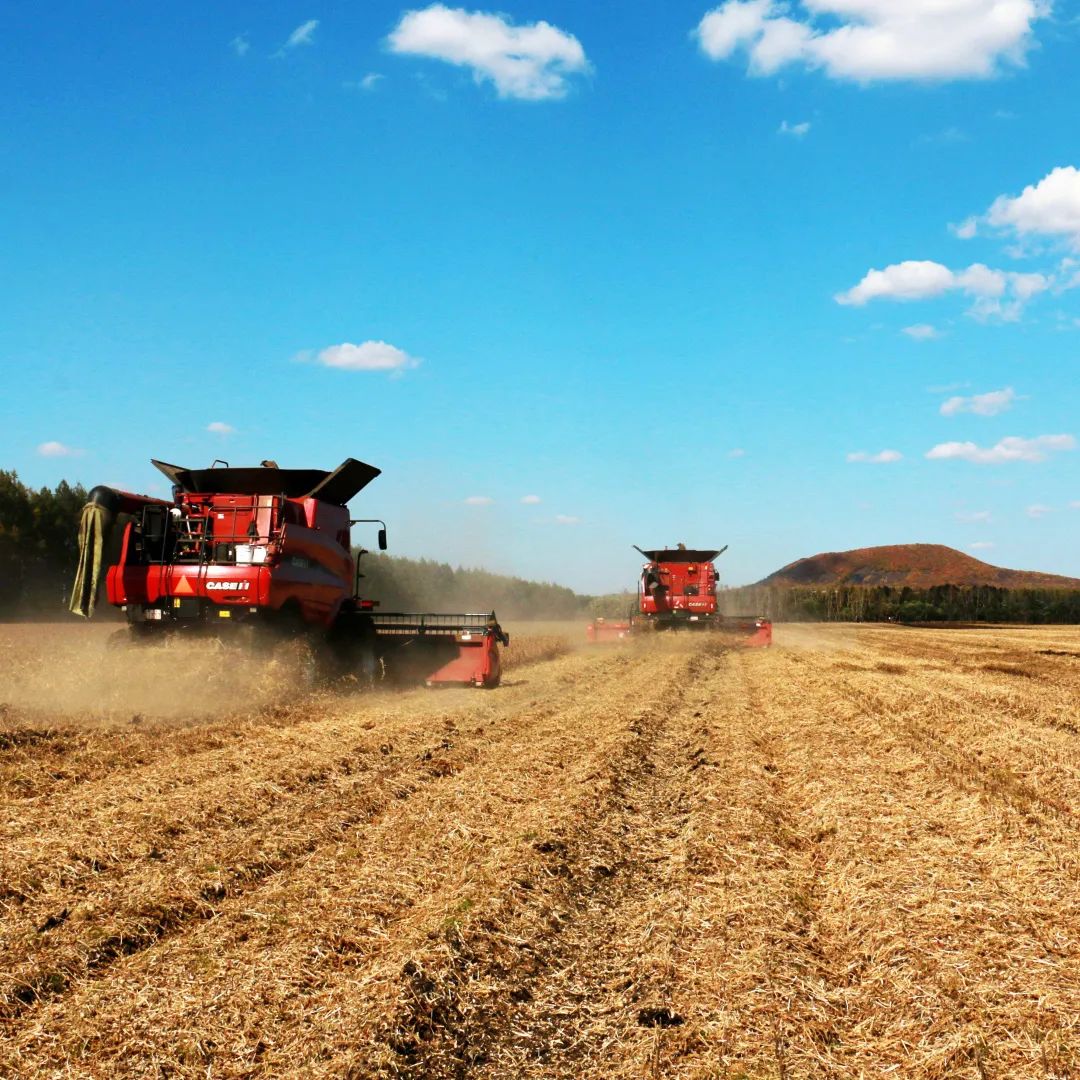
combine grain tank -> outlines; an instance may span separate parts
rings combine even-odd
[[[170,634],[200,632],[232,637],[246,627],[261,641],[263,630],[304,646],[327,673],[393,674],[428,682],[493,687],[500,681],[499,646],[510,643],[492,614],[381,613],[378,601],[360,595],[362,549],[353,554],[350,543],[351,525],[378,524],[378,547],[386,549],[386,526],[379,519],[351,519],[346,504],[381,473],[377,468],[350,457],[337,470],[282,469],[266,461],[260,467],[189,469],[153,460],[172,485],[172,501],[100,487],[93,489],[81,517],[79,568],[70,606],[76,614],[91,617],[102,582],[109,602],[125,611],[132,638],[149,640]]]

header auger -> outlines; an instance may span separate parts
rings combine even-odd
[[[92,489],[80,522],[80,560],[69,609],[90,618],[103,581],[109,603],[125,611],[132,639],[149,640],[172,633],[234,634],[242,628],[303,644],[325,673],[373,677],[377,671],[425,682],[494,687],[500,682],[499,646],[510,644],[494,614],[380,613],[378,601],[360,596],[362,547],[353,555],[349,536],[352,524],[379,523],[378,547],[386,549],[386,526],[377,519],[351,519],[346,504],[381,473],[379,469],[350,457],[335,470],[281,469],[269,460],[258,467],[189,469],[153,460],[172,485],[172,501],[100,487]]]

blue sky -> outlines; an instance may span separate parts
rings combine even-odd
[[[351,454],[385,470],[353,510],[388,520],[392,550],[606,591],[633,583],[639,561],[630,544],[731,545],[721,564],[727,583],[750,582],[805,554],[880,543],[943,542],[1002,565],[1080,575],[1080,378],[1080,122],[1080,5],[1016,0],[836,0],[573,4],[562,0],[515,0],[482,10],[314,0],[204,5],[105,2],[6,6],[0,19],[0,354],[7,390],[0,463],[36,486],[65,479],[153,491],[151,456],[197,466],[215,459],[330,467]]]

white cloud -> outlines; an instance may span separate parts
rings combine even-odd
[[[565,515],[560,514],[555,516],[555,523],[559,525],[570,526],[579,524],[581,519],[577,516]]]
[[[284,50],[313,44],[314,33],[320,24],[319,20],[313,19],[305,22],[292,31],[282,48]]]
[[[992,447],[982,448],[971,442],[950,442],[939,444],[926,453],[926,458],[934,460],[959,459],[978,464],[999,464],[1017,461],[1030,462],[1041,462],[1052,452],[1074,450],[1077,441],[1069,434],[1036,436],[1030,439],[1013,436],[1004,438]]]
[[[231,40],[230,44],[237,56],[242,57],[246,55],[250,49],[250,42],[246,33],[238,35]]]
[[[468,496],[464,501],[465,505],[481,507],[492,505],[495,501],[492,497],[480,495]]]
[[[964,523],[988,523],[992,520],[990,511],[958,511],[954,516],[957,521]]]
[[[822,69],[831,78],[870,82],[878,80],[935,80],[994,77],[1006,65],[1021,66],[1032,43],[1032,24],[1050,12],[1047,0],[804,0],[799,4],[777,0],[729,0],[705,14],[696,31],[701,48],[712,60],[726,60],[741,49],[747,54],[750,74],[769,76],[787,64],[800,64],[811,69]]]
[[[540,496],[533,494],[523,496],[520,500],[521,504],[528,505],[539,505],[542,501]]]
[[[1032,235],[1063,238],[1080,248],[1080,170],[1072,166],[1055,168],[1036,184],[1025,187],[1021,194],[1015,197],[1001,196],[994,201],[986,215],[987,222],[993,227],[1007,229],[1022,237]]]
[[[896,450],[886,449],[875,454],[871,454],[864,451],[853,452],[846,455],[846,461],[851,462],[878,464],[893,463],[902,460],[903,455]]]
[[[748,452],[742,448],[734,448],[728,452],[727,457],[731,459],[739,459],[745,457]]]
[[[904,301],[922,299],[937,296],[955,287],[955,273],[937,262],[909,260],[888,266],[884,270],[870,269],[858,284],[835,298],[842,305],[862,306],[872,300],[884,298]]]
[[[367,74],[361,79],[359,84],[360,88],[366,91],[370,91],[374,89],[378,83],[384,79],[383,74],[372,72]]]
[[[1041,504],[1032,504],[1027,507],[1026,512],[1027,516],[1034,519],[1038,519],[1054,512],[1054,508]]]
[[[903,328],[902,332],[914,340],[919,341],[926,341],[935,339],[941,336],[940,332],[932,325],[928,324],[917,324]]]
[[[37,447],[37,452],[40,456],[55,458],[60,457],[76,457],[85,455],[85,450],[72,447],[58,441],[48,441],[41,444]]]
[[[1080,510],[1080,500],[1075,501],[1071,501],[1069,504],[1069,508],[1075,510]]]
[[[960,239],[966,240],[974,238],[977,234],[978,230],[978,219],[975,217],[969,217],[959,224],[950,224],[948,227],[950,232],[956,237]]]
[[[411,356],[404,351],[383,341],[370,340],[360,344],[344,343],[324,348],[312,357],[311,353],[302,353],[296,358],[302,360],[311,360],[329,367],[357,371],[361,370],[398,371],[419,365],[420,360]]]
[[[948,399],[940,405],[940,413],[945,416],[953,416],[965,412],[983,416],[994,416],[1008,410],[1019,397],[1012,388],[1008,387],[1003,389],[970,396],[955,396]]]
[[[500,97],[527,100],[544,100],[564,97],[569,90],[568,76],[588,72],[589,64],[580,42],[572,35],[546,22],[515,26],[504,16],[434,4],[424,9],[406,12],[388,39],[390,48],[394,53],[427,57],[469,68],[476,82],[491,81]]]
[[[221,421],[215,421],[208,424],[206,428],[207,432],[224,436],[235,434],[237,430],[233,426]]]
[[[807,121],[793,124],[784,119],[778,129],[779,134],[789,135],[796,138],[802,138],[811,130],[811,123]]]
[[[1011,322],[1018,318],[1028,300],[1050,287],[1053,279],[1041,274],[995,270],[978,262],[958,272],[934,261],[909,260],[887,266],[884,270],[870,269],[858,284],[833,298],[841,305],[862,306],[874,300],[885,299],[903,302],[933,298],[958,290],[974,300],[969,313],[979,319],[998,318]]]
[[[995,544],[989,541],[977,541],[969,544],[969,550],[988,550],[994,548]]]

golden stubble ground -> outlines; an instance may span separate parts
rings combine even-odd
[[[1080,629],[963,630],[779,626],[772,651],[736,651],[703,634],[653,638],[621,647],[577,648],[582,628],[519,626],[500,690],[294,693],[283,670],[194,646],[135,656],[105,648],[104,635],[81,628],[0,627],[0,1076],[556,1078],[1076,1077],[1080,1069]]]

